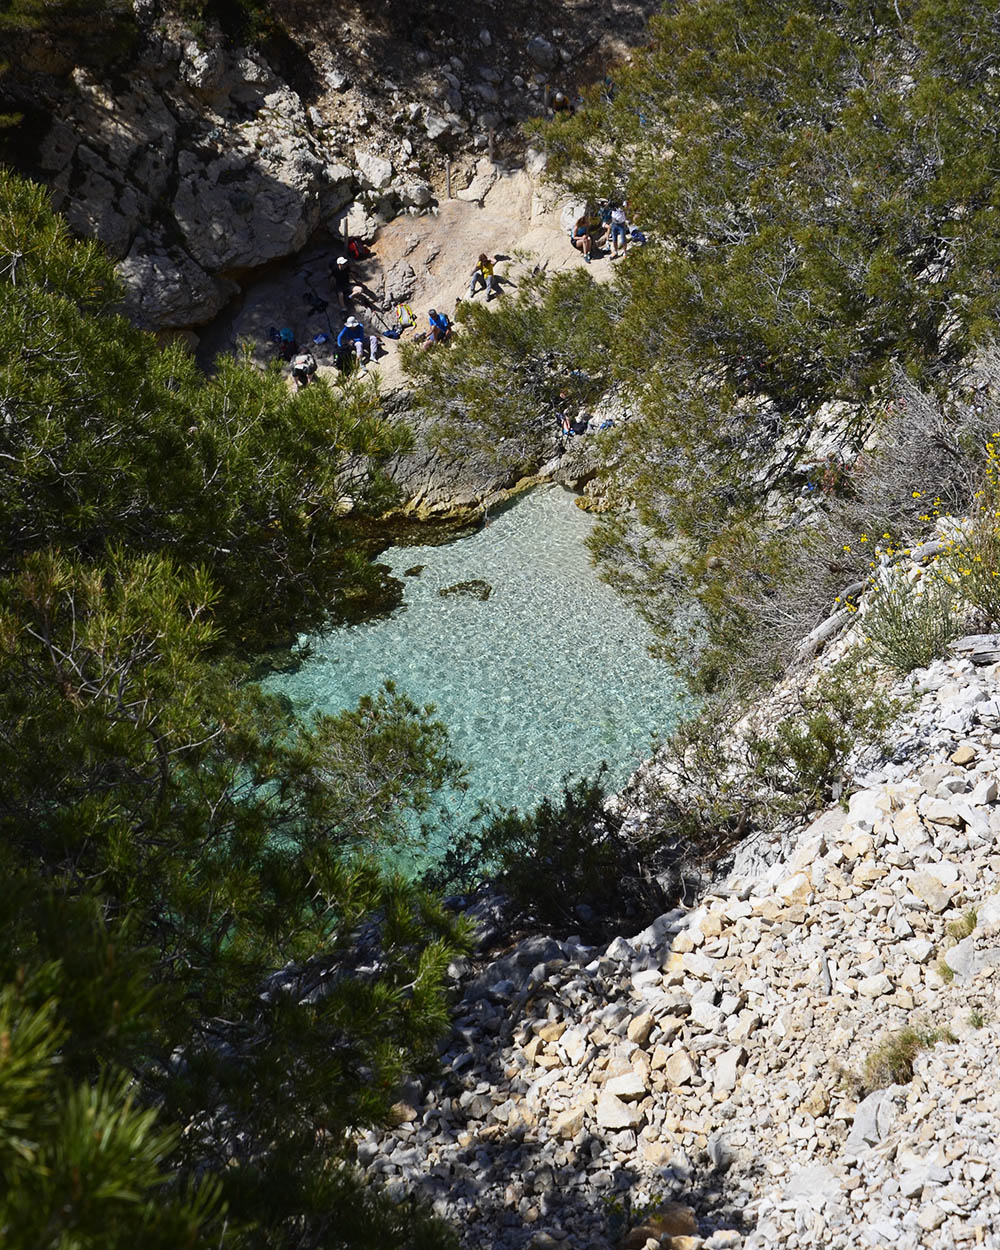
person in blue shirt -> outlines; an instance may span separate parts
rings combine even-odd
[[[365,330],[357,318],[350,316],[346,321],[337,338],[337,347],[340,352],[345,353],[353,351],[359,364],[363,364],[366,345],[371,359],[375,359],[378,345],[378,339],[374,334],[366,341]]]
[[[450,335],[452,327],[449,319],[446,314],[437,312],[433,307],[428,314],[430,324],[427,339],[425,343],[425,348],[437,343],[445,341]]]

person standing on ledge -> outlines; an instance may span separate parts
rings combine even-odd
[[[626,206],[616,206],[611,210],[610,223],[611,258],[614,259],[625,255],[627,249],[628,229]]]

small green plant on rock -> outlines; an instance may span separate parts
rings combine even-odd
[[[977,911],[973,908],[968,908],[959,919],[949,922],[946,927],[946,934],[957,943],[970,936],[975,930],[978,919]]]
[[[953,1042],[957,1040],[949,1029],[921,1024],[914,1024],[889,1035],[865,1058],[863,1086],[867,1093],[891,1084],[906,1084],[912,1080],[914,1073],[914,1062],[920,1051],[934,1046],[939,1042]]]

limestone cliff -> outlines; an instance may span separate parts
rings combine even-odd
[[[136,0],[131,42],[103,60],[85,54],[88,30],[22,35],[14,67],[0,77],[1,103],[26,117],[20,129],[7,134],[8,157],[51,186],[55,203],[82,236],[99,238],[120,263],[132,317],[151,329],[200,326],[211,320],[247,279],[277,259],[293,256],[322,228],[364,234],[399,213],[423,211],[444,191],[449,161],[456,188],[472,178],[471,159],[494,143],[497,153],[520,150],[519,122],[544,111],[550,90],[573,90],[623,53],[654,5],[646,0],[620,0],[609,6],[574,0],[498,5],[489,0],[463,5],[284,3],[268,7],[273,17],[267,36],[245,41],[211,21],[183,16],[199,8]]]

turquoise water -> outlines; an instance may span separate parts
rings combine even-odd
[[[499,807],[531,808],[544,796],[559,796],[564,774],[592,773],[607,760],[612,784],[621,784],[647,752],[652,734],[668,732],[676,719],[680,702],[679,685],[665,665],[647,654],[651,636],[646,624],[595,573],[583,543],[593,523],[565,489],[552,487],[535,490],[496,516],[483,529],[444,545],[392,547],[380,557],[405,584],[404,604],[391,616],[307,639],[312,653],[295,672],[269,678],[266,687],[289,695],[299,712],[339,711],[388,678],[418,703],[432,703],[449,730],[455,753],[468,765],[470,789],[457,803],[459,819],[484,800]],[[474,579],[492,587],[488,600],[457,593],[442,597],[438,590]],[[404,575],[415,566],[423,566],[418,575]]]

